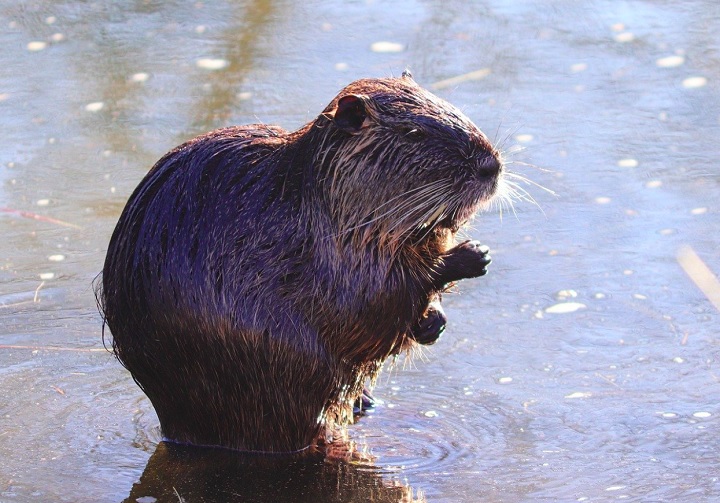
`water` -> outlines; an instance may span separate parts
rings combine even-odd
[[[713,1],[464,2],[392,2],[66,2],[0,3],[0,209],[0,487],[1,501],[163,501],[265,501],[391,501],[423,497],[430,501],[713,501],[720,498],[720,407],[720,314],[679,265],[678,252],[688,245],[715,274],[719,274],[717,139],[720,134],[720,9]],[[468,234],[492,247],[494,260],[489,277],[464,282],[443,300],[451,323],[442,339],[409,362],[400,361],[381,376],[376,393],[385,403],[349,430],[359,457],[351,463],[279,462],[280,468],[222,453],[175,450],[161,444],[153,409],[124,369],[104,350],[90,282],[101,268],[107,241],[127,197],[148,168],[169,148],[196,134],[224,125],[262,121],[294,128],[314,117],[341,87],[358,77],[397,75],[407,66],[425,87],[441,82],[436,92],[458,106],[510,153],[511,167],[557,194],[527,187],[539,204],[519,203],[514,212],[481,214]],[[552,305],[583,304],[572,312],[552,313]],[[442,85],[443,80],[472,72],[478,78]],[[380,53],[376,42],[392,42]]]

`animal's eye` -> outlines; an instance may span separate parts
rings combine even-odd
[[[416,142],[420,141],[425,138],[425,133],[421,129],[414,127],[406,127],[401,130],[401,134],[403,138],[411,142]]]

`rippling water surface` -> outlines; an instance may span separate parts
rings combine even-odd
[[[720,499],[720,307],[709,300],[720,295],[703,266],[720,275],[718,141],[720,132],[720,10],[714,1],[465,2],[450,1],[269,2],[0,2],[0,284],[0,501],[394,501],[424,498],[429,501],[715,501]],[[451,323],[438,344],[384,372],[375,391],[384,403],[349,430],[358,451],[354,462],[249,460],[223,452],[197,452],[159,444],[158,422],[149,403],[126,372],[104,349],[90,283],[101,268],[108,239],[127,197],[149,167],[168,149],[196,134],[224,125],[263,121],[294,129],[315,116],[343,85],[358,77],[398,75],[408,66],[418,81],[458,106],[507,151],[511,168],[555,193],[526,185],[535,201],[478,216],[468,234],[492,247],[494,260],[490,276],[463,282],[443,300]]]

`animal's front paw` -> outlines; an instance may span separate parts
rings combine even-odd
[[[487,268],[492,260],[489,254],[489,248],[478,241],[467,241],[462,243],[452,250],[453,260],[456,260],[456,267],[464,277],[459,279],[478,277],[487,274]]]
[[[439,338],[446,328],[447,318],[439,301],[432,301],[423,317],[411,328],[409,335],[411,337],[419,343],[425,345],[430,345],[435,343]]]

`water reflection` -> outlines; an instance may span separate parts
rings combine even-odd
[[[368,464],[326,461],[320,454],[310,454],[297,458],[253,456],[224,449],[190,447],[161,442],[149,460],[139,481],[134,484],[125,503],[196,501],[225,503],[231,501],[254,502],[364,502],[400,502],[423,501],[423,499],[414,499],[410,487],[385,481],[379,471]]]
[[[272,21],[273,3],[263,0],[256,0],[243,7],[236,5],[230,6],[232,20],[219,36],[220,40],[217,46],[225,59],[221,61],[224,66],[223,71],[201,76],[203,89],[207,91],[204,96],[192,104],[192,129],[187,136],[191,137],[227,124],[230,119],[239,109],[244,96],[240,89],[240,85],[251,70],[255,67],[260,45],[268,24]]]

